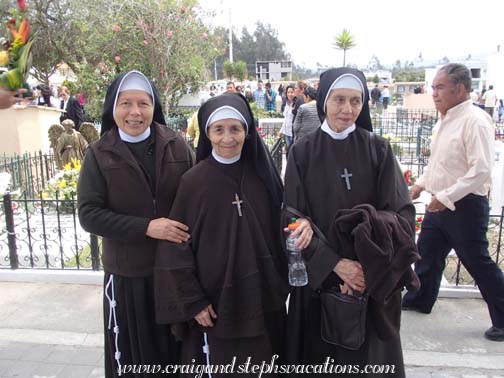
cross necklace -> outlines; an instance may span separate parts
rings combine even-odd
[[[344,168],[344,174],[343,174],[339,176],[345,180],[347,190],[349,191],[351,190],[351,186],[350,179],[352,176],[352,174],[348,172],[347,168]]]
[[[235,201],[232,202],[232,205],[236,205],[238,213],[239,216],[242,217],[242,212],[241,205],[243,202],[243,200],[240,200],[240,199],[237,193],[235,193]]]

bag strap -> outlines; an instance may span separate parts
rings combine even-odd
[[[376,138],[375,133],[370,131],[370,136],[369,140],[371,157],[373,166],[376,170],[379,166],[376,149]]]

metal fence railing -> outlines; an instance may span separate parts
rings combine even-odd
[[[35,153],[29,153],[21,155],[7,156],[6,155],[0,156],[0,172],[8,172],[11,176],[10,191],[21,190],[26,193],[28,197],[33,197],[35,194],[44,189],[47,183],[56,173],[56,163],[53,153],[43,153],[40,151]]]
[[[81,228],[77,216],[77,202],[75,198],[69,200],[58,198],[45,200],[41,192],[37,198],[30,198],[25,195],[19,198],[12,198],[11,194],[3,195],[0,211],[0,268],[9,268],[14,269],[23,268],[56,269],[72,269],[77,270],[86,269],[100,270],[100,250],[98,237],[88,233]]]

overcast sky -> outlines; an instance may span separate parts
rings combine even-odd
[[[314,68],[317,62],[323,65],[337,66],[342,64],[343,52],[332,48],[333,39],[344,28],[348,28],[355,39],[357,46],[347,52],[347,63],[353,63],[365,68],[374,53],[382,63],[391,65],[398,59],[412,61],[421,53],[424,61],[438,60],[446,56],[451,60],[464,57],[468,55],[476,56],[495,52],[499,43],[504,50],[504,16],[502,0],[401,0],[307,0],[303,1],[295,0],[200,0],[200,5],[207,10],[215,10],[216,16],[210,21],[215,25],[229,26],[229,7],[231,11],[234,31],[239,34],[245,25],[249,31],[254,30],[256,20],[271,24],[278,32],[280,41],[285,42],[285,48],[296,64]]]

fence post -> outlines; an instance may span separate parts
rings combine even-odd
[[[96,235],[94,234],[90,234],[90,241],[91,255],[92,269],[96,271],[98,271],[100,266],[99,261],[99,250],[98,239]]]
[[[7,232],[8,243],[10,263],[12,269],[17,269],[19,266],[17,251],[15,231],[13,214],[11,197],[10,193],[4,194],[3,200],[5,215],[6,228]]]

